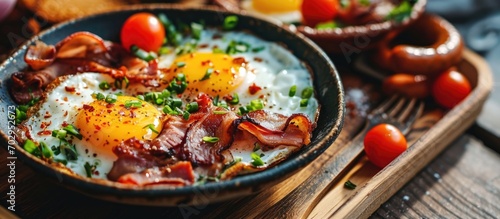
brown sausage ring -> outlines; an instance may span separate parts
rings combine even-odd
[[[382,67],[395,73],[404,73],[429,75],[442,72],[454,65],[460,61],[463,49],[463,41],[458,31],[448,22],[440,17],[428,14],[423,14],[415,23],[400,33],[393,33],[388,36],[385,41],[381,44],[374,57],[375,61]]]

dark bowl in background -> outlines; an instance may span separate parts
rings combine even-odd
[[[3,110],[0,113],[0,133],[2,146],[7,147],[8,143],[10,126],[7,113],[16,105],[11,98],[8,91],[11,73],[28,68],[23,58],[27,48],[36,41],[40,40],[48,44],[54,44],[71,34],[78,31],[88,31],[96,34],[107,40],[118,41],[120,29],[126,18],[135,13],[145,11],[157,14],[161,12],[172,18],[180,19],[186,22],[204,20],[207,25],[221,25],[225,16],[235,14],[239,16],[239,22],[237,28],[248,30],[266,40],[279,42],[287,46],[290,51],[310,67],[314,75],[314,87],[321,107],[316,129],[314,130],[311,144],[281,163],[265,171],[235,178],[231,180],[197,186],[175,187],[133,187],[109,181],[98,181],[67,173],[52,166],[26,152],[20,146],[15,145],[17,157],[37,171],[59,181],[59,184],[87,195],[107,200],[138,205],[148,205],[171,206],[182,204],[193,205],[209,203],[247,195],[263,190],[287,178],[311,162],[330,146],[338,136],[343,124],[345,109],[343,88],[338,73],[333,64],[322,50],[310,40],[285,28],[280,24],[258,19],[249,15],[224,11],[216,7],[192,8],[185,8],[180,6],[164,4],[153,4],[127,7],[120,10],[69,21],[52,27],[29,40],[21,46],[4,62],[0,66],[0,105]]]
[[[397,22],[392,20],[376,23],[370,23],[362,25],[357,25],[320,30],[303,25],[291,25],[287,26],[293,31],[299,32],[311,39],[323,49],[326,53],[350,55],[353,53],[357,54],[362,51],[370,49],[376,46],[384,39],[386,35],[392,31],[400,31],[419,18],[424,13],[427,0],[419,0],[413,7],[412,13],[408,18],[401,22]],[[250,12],[246,12],[239,7],[240,0],[212,0],[213,4],[217,5],[225,10],[251,14]]]

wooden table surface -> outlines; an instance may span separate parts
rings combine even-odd
[[[465,133],[451,144],[437,157],[392,197],[375,211],[371,217],[378,218],[495,218],[500,217],[500,129],[494,129],[500,125],[500,117],[496,110],[500,103],[500,98],[490,98],[476,123]],[[106,207],[108,203],[90,198],[62,188],[45,177],[36,173],[28,167],[19,162],[16,165],[16,178],[24,179],[16,184],[16,191],[19,197],[16,201],[16,212],[12,212],[0,207],[0,218],[7,217],[9,213],[25,218],[38,218],[55,217],[59,218],[78,217],[84,217],[91,212],[107,212],[99,214],[101,218],[117,217],[132,218],[147,215],[158,217],[184,217],[183,209],[142,207],[113,204],[113,212],[108,212]],[[12,16],[21,21],[22,25],[13,25],[20,23],[12,19],[0,24],[0,59],[5,58],[9,51],[14,48],[18,41],[28,38],[30,34],[25,32],[37,27],[31,27],[30,20],[34,16],[20,6]],[[9,204],[6,203],[8,190],[7,178],[9,173],[7,166],[7,154],[3,146],[0,150],[0,189],[2,200],[1,205],[6,208]],[[46,197],[48,205],[71,209],[68,211],[48,212],[43,208],[47,203],[39,204],[42,199],[33,197]],[[191,218],[199,218],[205,216],[198,213],[191,211]],[[500,80],[498,69],[494,69],[496,83]],[[18,38],[8,38],[8,33],[17,33]],[[492,97],[500,96],[499,91],[494,89]],[[48,24],[42,24],[39,28],[47,28]],[[22,194],[28,190],[31,194]],[[468,31],[465,26],[461,31]],[[483,56],[489,55],[483,52]]]

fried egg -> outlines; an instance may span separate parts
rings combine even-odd
[[[137,95],[149,92],[162,92],[171,80],[181,73],[186,77],[187,89],[177,96],[183,101],[183,106],[196,99],[200,93],[208,94],[212,99],[217,97],[221,100],[228,96],[238,96],[238,104],[230,105],[228,109],[239,113],[240,108],[250,105],[256,100],[261,101],[264,110],[287,115],[298,113],[304,114],[312,121],[316,121],[319,105],[314,96],[308,99],[306,106],[300,106],[303,99],[301,92],[313,87],[311,74],[302,62],[284,47],[275,43],[266,41],[247,32],[237,31],[223,31],[215,29],[208,29],[203,31],[193,50],[189,52],[178,52],[194,43],[188,36],[177,48],[172,48],[170,53],[162,55],[158,58],[158,64],[164,73],[163,82],[160,87],[152,88],[132,83],[128,86],[120,86],[121,88],[102,89],[101,83],[114,84],[116,80],[109,75],[90,72],[61,77],[51,85],[36,112],[25,122],[32,140],[38,143],[43,142],[55,150],[62,145],[73,145],[78,155],[76,159],[68,159],[63,152],[54,155],[55,160],[67,160],[66,167],[81,176],[89,176],[89,165],[91,170],[90,177],[106,179],[117,157],[113,152],[113,147],[130,138],[150,140],[155,138],[162,129],[165,114],[162,106],[139,100]],[[297,149],[295,147],[281,146],[261,153],[265,167],[279,161]],[[74,125],[82,135],[81,139],[71,136],[67,137],[67,142],[51,135],[53,131],[63,129],[69,125]],[[238,147],[228,149],[233,158],[241,158],[242,162],[251,167],[253,151],[243,150]],[[112,104],[102,97],[117,96]],[[132,103],[140,102],[140,107],[126,107]],[[235,52],[227,52],[231,44]],[[291,94],[293,86],[297,91]]]
[[[236,110],[240,107],[250,104],[252,100],[261,99],[264,103],[264,109],[269,111],[287,115],[295,113],[303,113],[312,121],[316,120],[318,109],[318,101],[312,97],[304,108],[300,106],[301,92],[307,88],[313,87],[311,74],[302,62],[284,47],[275,43],[266,41],[247,32],[235,31],[224,32],[214,29],[206,29],[202,34],[195,52],[179,56],[174,53],[168,54],[160,57],[159,67],[172,69],[167,78],[175,77],[176,73],[185,73],[189,86],[184,94],[184,99],[192,99],[202,92],[206,93],[213,97],[217,96],[222,97],[236,93],[239,98],[239,104],[233,106]],[[242,47],[248,47],[245,52],[227,55],[219,50],[225,51],[231,42],[240,42]],[[212,69],[213,74],[207,79],[201,81],[208,69]],[[289,96],[292,85],[296,87],[296,95]],[[188,44],[193,40],[188,38],[183,43]],[[254,93],[249,92],[253,88],[259,90]],[[182,67],[178,67],[180,62]]]
[[[302,18],[300,7],[302,3],[302,0],[283,0],[279,1],[259,0],[243,0],[240,4],[241,8],[251,13],[262,16],[266,17],[271,17],[279,20],[286,23],[293,23],[300,22]]]
[[[140,139],[153,139],[158,135],[152,130],[161,130],[163,114],[156,107],[142,100],[141,107],[128,109],[124,106],[129,102],[138,100],[135,96],[144,87],[137,85],[121,90],[110,89],[106,90],[99,89],[99,85],[104,82],[112,84],[116,81],[109,75],[94,73],[84,73],[60,78],[52,84],[53,88],[47,93],[43,103],[40,103],[38,111],[25,122],[33,141],[44,142],[51,148],[57,148],[64,144],[68,146],[74,145],[78,155],[76,160],[67,160],[67,167],[77,174],[84,176],[88,175],[85,168],[86,163],[96,168],[92,172],[92,177],[99,178],[105,178],[117,157],[112,151],[113,147],[118,145],[122,141],[134,137]],[[72,125],[81,131],[82,139],[71,137],[67,143],[52,135],[52,131],[64,129],[67,125]],[[104,100],[96,100],[95,95],[96,91],[106,96],[113,94],[117,94],[115,103],[108,103]],[[66,160],[64,153],[56,153],[54,157],[57,160]]]

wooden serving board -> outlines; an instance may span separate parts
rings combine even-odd
[[[131,206],[98,200],[67,190],[60,185],[35,172],[20,162],[16,164],[16,215],[23,217],[37,217],[44,218],[77,216],[82,218],[139,217],[146,215],[173,218],[300,218],[320,218],[333,217],[350,218],[367,217],[397,191],[451,142],[464,132],[473,122],[478,115],[492,87],[492,77],[489,67],[480,57],[469,51],[464,51],[464,59],[458,67],[469,79],[474,87],[473,91],[469,97],[451,111],[446,112],[436,107],[429,106],[423,117],[416,122],[413,130],[408,137],[411,147],[390,165],[382,170],[369,163],[364,156],[348,156],[344,153],[363,124],[367,113],[383,96],[378,92],[380,88],[371,80],[352,72],[345,66],[339,66],[346,92],[347,106],[348,110],[343,131],[333,145],[314,161],[295,175],[284,181],[257,194],[225,202],[202,206],[183,206],[167,208],[163,207]],[[344,189],[343,184],[348,179],[358,185],[355,190]],[[8,176],[7,168],[1,168],[0,176]],[[0,191],[7,191],[6,184],[0,184]],[[7,157],[5,150],[0,149],[0,156]],[[350,163],[346,168],[340,169],[343,163]],[[1,160],[0,165],[5,166],[7,161]],[[211,194],[206,194],[209,199]]]

